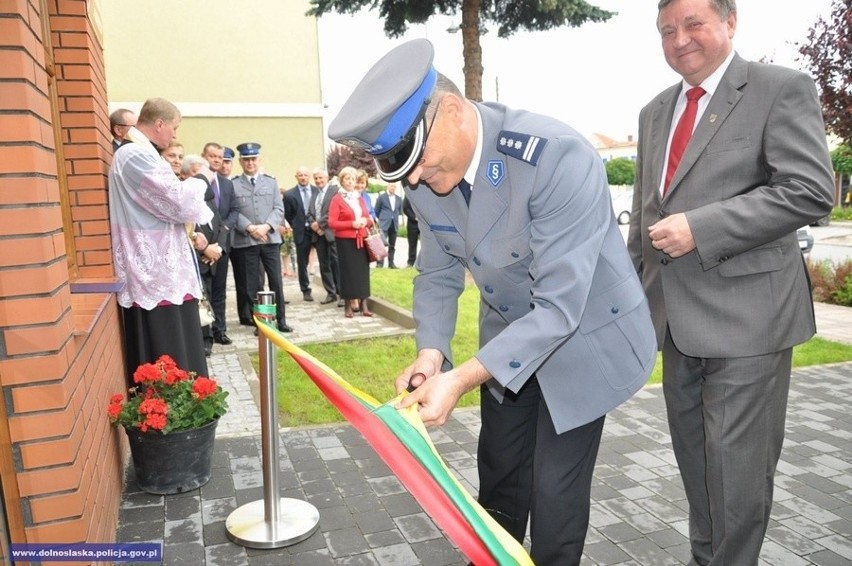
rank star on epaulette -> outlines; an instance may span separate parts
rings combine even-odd
[[[534,135],[508,131],[501,131],[498,137],[498,143],[497,148],[500,152],[536,166],[537,161],[547,142],[547,140]]]

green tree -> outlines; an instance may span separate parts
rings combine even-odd
[[[609,185],[633,185],[635,180],[635,162],[627,158],[617,158],[607,161],[605,165]]]
[[[831,158],[834,171],[839,174],[844,175],[852,175],[852,146],[847,144],[843,144],[835,148],[831,153]]]
[[[852,145],[852,0],[833,0],[829,22],[821,17],[810,30],[806,43],[798,45],[798,49],[803,58],[806,70],[813,76],[820,94],[824,118],[827,130],[838,137],[847,145]]]
[[[379,10],[379,14],[385,21],[384,30],[388,37],[399,37],[406,31],[409,24],[423,23],[436,14],[454,15],[461,12],[465,85],[464,90],[466,98],[482,101],[482,53],[480,41],[480,29],[485,21],[498,24],[498,35],[502,38],[509,37],[520,29],[532,31],[542,31],[564,26],[577,27],[587,22],[603,22],[616,14],[591,5],[582,0],[311,0],[311,7],[306,15],[319,16],[331,12],[354,14],[362,9]]]

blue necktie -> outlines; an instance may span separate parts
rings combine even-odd
[[[465,200],[466,204],[469,206],[471,195],[471,186],[463,177],[457,186]]]
[[[211,184],[213,190],[214,198],[214,203],[218,209],[220,202],[220,193],[216,177],[214,177]]]

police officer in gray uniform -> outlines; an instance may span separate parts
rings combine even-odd
[[[239,214],[233,237],[232,256],[235,264],[234,275],[243,274],[249,305],[253,309],[260,287],[261,276],[259,269],[262,264],[271,291],[275,294],[277,327],[281,332],[291,332],[292,328],[286,324],[284,300],[279,248],[282,240],[276,228],[284,222],[284,210],[277,181],[273,177],[259,172],[258,162],[261,145],[256,143],[244,143],[237,146],[243,174],[233,179],[234,189]]]
[[[555,119],[493,103],[475,103],[464,98],[456,86],[433,68],[433,46],[423,38],[400,45],[378,62],[358,85],[328,129],[331,139],[371,152],[385,181],[402,180],[420,223],[422,244],[414,287],[417,357],[399,376],[395,387],[413,391],[400,405],[416,405],[426,425],[443,424],[463,393],[480,386],[482,423],[478,455],[481,504],[516,538],[522,541],[531,515],[532,560],[541,565],[579,564],[588,525],[591,482],[605,415],[643,386],[656,360],[656,345],[647,302],[613,214],[604,166],[594,148],[576,131]],[[457,316],[457,304],[468,270],[480,292],[480,348],[473,358],[455,364],[450,348]]]

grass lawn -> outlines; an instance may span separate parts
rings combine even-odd
[[[404,336],[304,345],[304,349],[335,370],[351,383],[381,401],[389,399],[395,394],[393,383],[396,376],[414,360],[416,352],[413,336]],[[279,420],[281,426],[298,426],[339,422],[343,418],[286,353],[279,352],[277,369],[278,383]],[[461,298],[459,320],[456,335],[452,343],[453,352],[457,362],[466,360],[478,350],[478,315],[479,291],[470,283]],[[412,280],[417,272],[412,268],[401,268],[396,270],[380,269],[371,270],[371,285],[374,295],[407,309],[412,307]],[[852,346],[816,338],[794,348],[793,367],[799,367],[852,360]],[[459,406],[477,406],[479,402],[479,390],[463,395]],[[659,353],[656,365],[649,379],[648,384],[661,384],[661,359]],[[252,359],[257,369],[256,354]]]

